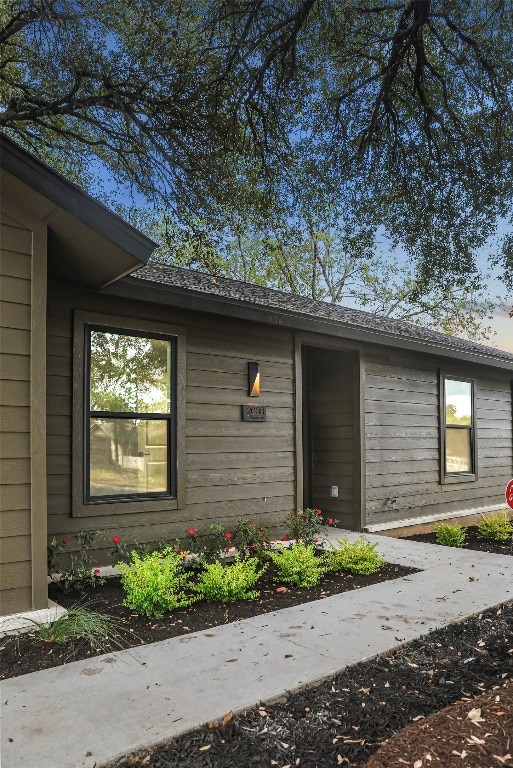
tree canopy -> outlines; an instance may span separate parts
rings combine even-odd
[[[209,232],[231,215],[268,217],[285,210],[292,219],[298,185],[309,187],[312,208],[330,204],[351,208],[352,214],[371,227],[379,225],[416,260],[418,285],[473,272],[475,251],[493,231],[498,216],[509,216],[513,207],[513,0],[413,0],[384,2],[373,0],[4,0],[0,8],[0,128],[35,152],[66,158],[71,167],[77,158],[94,174],[94,159],[150,197],[159,193],[190,228]],[[512,247],[509,242],[497,258],[506,279],[513,279]]]

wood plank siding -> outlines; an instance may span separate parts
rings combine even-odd
[[[186,331],[186,495],[185,505],[178,509],[151,509],[151,503],[145,501],[146,511],[137,511],[137,504],[126,504],[126,512],[83,517],[73,516],[71,502],[72,460],[79,460],[72,453],[72,413],[73,391],[72,370],[73,318],[75,310],[88,313],[93,323],[95,314],[127,316],[127,301],[84,291],[53,281],[48,286],[47,405],[48,535],[71,536],[76,530],[105,530],[106,553],[111,536],[118,535],[125,541],[152,542],[184,535],[190,526],[205,532],[213,522],[223,522],[230,527],[242,516],[269,524],[276,523],[295,508],[294,413],[293,331],[258,325],[155,305],[131,302],[129,309],[131,318],[183,327]],[[248,402],[247,362],[259,361],[263,387],[257,404],[267,406],[267,421],[263,423],[246,423],[241,420],[241,405]],[[102,505],[101,511],[105,512],[109,505]]]
[[[0,411],[2,428],[0,445],[0,614],[30,609],[32,605],[31,546],[30,506],[31,502],[31,433],[30,417],[31,395],[31,363],[32,232],[3,212],[0,221]]]
[[[457,362],[438,361],[433,357],[387,355],[378,352],[365,354],[365,419],[367,510],[366,523],[372,525],[480,508],[504,502],[504,489],[513,473],[513,440],[511,376],[480,367]],[[475,383],[477,458],[478,479],[473,482],[440,483],[440,462],[438,372],[439,366],[449,375],[472,378]]]
[[[354,400],[355,390],[354,382],[357,364],[352,354],[341,351],[309,348],[304,358],[303,373],[307,378],[304,395],[307,436],[304,453],[308,465],[307,496],[309,505],[321,509],[328,516],[338,520],[340,527],[354,528],[359,526],[360,511],[355,509],[355,474],[357,462],[355,455],[355,427],[359,422],[358,404]],[[330,494],[331,486],[338,486],[338,498],[332,498]]]

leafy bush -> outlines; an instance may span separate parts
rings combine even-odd
[[[434,527],[437,543],[444,546],[455,547],[461,547],[465,546],[466,532],[465,528],[457,524],[440,523]]]
[[[253,599],[259,596],[259,591],[249,590],[265,572],[267,565],[257,571],[258,561],[257,557],[241,559],[237,555],[234,564],[224,565],[218,561],[213,563],[207,563],[193,588],[201,599],[223,602],[231,602],[239,600]]]
[[[197,530],[190,528],[187,533],[188,537],[186,546],[188,552],[198,555],[195,559],[189,563],[190,567],[202,568],[206,564],[216,562],[222,552],[233,545],[234,534],[226,529],[222,524],[211,524],[209,533],[201,536]],[[176,545],[178,549],[181,547],[180,540],[176,540]]]
[[[91,651],[105,653],[115,649],[125,648],[129,644],[123,631],[123,623],[115,617],[91,610],[85,605],[76,605],[69,608],[66,614],[59,617],[48,626],[40,622],[32,620],[41,639],[48,643],[55,643],[59,645],[70,645],[73,649],[75,645],[85,643]]]
[[[377,543],[371,544],[362,536],[352,543],[346,537],[342,540],[337,539],[337,545],[332,545],[332,548],[325,554],[324,559],[326,569],[331,572],[344,571],[348,571],[359,574],[369,575],[378,571],[385,562],[384,558],[376,551]]]
[[[302,587],[312,587],[319,583],[325,572],[325,568],[322,560],[316,556],[313,544],[307,545],[301,542],[277,552],[270,552],[269,556],[277,567],[279,576],[282,581]]]
[[[51,578],[64,593],[75,591],[84,594],[88,588],[103,584],[105,580],[101,578],[99,569],[92,569],[92,551],[97,545],[104,533],[103,531],[79,531],[75,536],[79,551],[72,551],[69,546],[69,538],[63,538],[59,540],[54,536],[49,544],[47,549],[48,559],[48,572]]]
[[[136,539],[131,543],[123,542],[119,536],[113,536],[112,540],[114,547],[110,554],[111,563],[115,566],[120,562],[124,562],[127,566],[131,562],[132,552],[136,552],[142,558],[156,551],[161,552],[170,544],[166,541],[162,540],[154,543],[141,543]]]
[[[189,583],[188,577],[183,568],[183,555],[177,553],[171,548],[167,548],[160,552],[153,552],[142,557],[136,551],[132,552],[130,565],[121,562],[116,565],[121,572],[121,583],[126,593],[124,605],[140,613],[160,618],[164,612],[187,606],[194,602],[194,598],[186,594],[185,589]]]
[[[291,539],[302,543],[307,546],[315,543],[320,533],[321,527],[325,525],[329,526],[336,525],[337,521],[329,517],[325,517],[320,509],[305,508],[304,510],[295,511],[285,517],[284,521],[287,532],[285,539]]]
[[[240,518],[235,528],[234,532],[233,543],[242,557],[253,555],[261,561],[265,558],[270,548],[269,532],[266,528],[245,518]]]
[[[509,517],[508,513],[504,510],[481,517],[478,527],[479,534],[485,539],[495,541],[506,541],[513,535],[513,525]]]

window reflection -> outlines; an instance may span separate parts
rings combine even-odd
[[[148,493],[165,493],[169,491],[167,477],[168,433],[166,420],[154,420],[91,418],[90,423],[90,496],[94,497]]]
[[[149,338],[92,330],[91,334],[90,347],[90,407],[92,411],[149,413],[170,413],[170,390],[171,342],[165,339]]]
[[[472,422],[472,386],[470,382],[457,381],[448,379],[445,383],[446,415],[446,424],[453,424],[470,425]]]

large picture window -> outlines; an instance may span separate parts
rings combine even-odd
[[[86,330],[85,457],[84,502],[88,504],[117,501],[172,497],[176,495],[175,460],[175,402],[174,393],[176,340],[172,337],[131,332],[107,327],[87,325]]]
[[[442,414],[443,474],[446,478],[475,479],[476,470],[475,431],[474,386],[472,381],[444,376],[443,380],[442,395]]]

